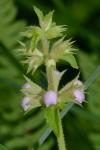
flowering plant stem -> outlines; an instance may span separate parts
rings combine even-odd
[[[50,69],[47,65],[46,66],[48,59],[48,52],[47,54],[48,50],[48,44],[47,40],[43,34],[42,38],[42,42],[41,40],[42,44],[43,50],[45,56],[47,57],[45,61],[46,68],[47,78],[49,86],[49,90],[52,89],[50,90],[54,90],[54,86],[53,88],[52,82],[50,82],[50,77],[52,73],[53,69],[54,71],[56,67],[56,65],[51,67]],[[56,116],[58,119],[58,125],[59,135],[57,135],[57,139],[59,150],[67,150],[65,144],[64,136],[63,131],[61,119],[60,113],[58,108],[56,115]]]
[[[52,21],[53,13],[53,11],[51,11],[46,15],[43,14],[42,11],[35,7],[34,6],[34,10],[38,16],[39,22],[40,27],[34,26],[28,28],[27,31],[23,32],[23,36],[27,37],[30,41],[30,45],[25,44],[21,42],[20,43],[22,46],[21,52],[24,54],[25,58],[26,59],[22,62],[27,64],[28,66],[27,72],[28,74],[31,70],[33,74],[41,65],[45,66],[46,73],[44,74],[47,80],[47,85],[46,89],[44,89],[40,86],[33,82],[28,78],[25,76],[26,81],[27,80],[28,84],[29,85],[24,88],[22,88],[22,92],[26,95],[23,99],[22,106],[26,112],[34,108],[42,106],[46,120],[50,127],[53,131],[55,134],[57,138],[59,150],[67,150],[66,147],[64,139],[62,124],[61,120],[60,109],[64,109],[63,108],[67,102],[68,103],[72,101],[80,105],[85,99],[84,90],[84,86],[81,81],[78,80],[79,74],[71,81],[67,84],[61,89],[59,91],[59,84],[62,77],[66,70],[59,72],[56,67],[57,66],[57,62],[60,62],[60,60],[68,62],[73,68],[79,69],[76,61],[74,56],[75,50],[72,46],[73,41],[72,43],[70,40],[65,40],[64,37],[64,32],[66,29],[64,26],[58,25]],[[58,38],[60,38],[56,41],[52,39]],[[29,46],[29,50],[27,49]]]
[[[65,147],[65,142],[64,137],[62,125],[61,118],[59,110],[58,109],[58,114],[57,114],[59,118],[59,136],[57,138],[59,150],[67,150],[66,145]]]

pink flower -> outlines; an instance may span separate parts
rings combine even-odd
[[[29,103],[30,101],[29,97],[24,97],[22,101],[22,104],[21,104],[25,112],[26,111],[29,109],[30,105]]]
[[[83,91],[78,89],[77,89],[73,91],[73,95],[75,96],[75,100],[79,102],[80,103],[84,102],[85,98],[85,95]]]
[[[44,103],[47,107],[52,105],[56,105],[57,103],[57,93],[53,91],[49,91],[45,93],[44,96],[44,100],[43,98],[44,102]]]

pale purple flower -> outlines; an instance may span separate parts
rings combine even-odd
[[[26,96],[26,98],[25,96],[22,100],[22,104],[21,104],[25,112],[26,111],[28,110],[30,106],[29,101],[30,103],[30,98]]]
[[[75,95],[75,100],[79,102],[80,103],[84,102],[85,98],[85,95],[83,91],[78,89],[75,89],[73,92],[74,97]]]
[[[49,91],[45,93],[43,99],[44,97],[43,101],[44,99],[44,103],[47,107],[52,105],[56,105],[57,103],[57,93],[54,91]]]
[[[31,88],[31,85],[28,83],[26,83],[21,87],[26,89]]]

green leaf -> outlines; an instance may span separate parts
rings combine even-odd
[[[57,59],[58,57],[58,60],[60,56],[71,53],[74,53],[75,49],[72,48],[72,43],[74,42],[71,42],[71,39],[65,40],[64,41],[64,37],[61,38],[55,42],[54,43],[51,49],[51,53],[52,57],[56,58]]]
[[[49,106],[51,107],[44,108],[44,111],[46,120],[50,127],[52,129],[56,136],[59,136],[59,120],[58,111],[56,107],[54,106]]]
[[[38,27],[34,26],[32,30],[32,37],[31,44],[30,48],[33,50],[34,50],[37,44],[41,37],[41,29]]]
[[[8,150],[6,147],[0,144],[0,150]]]
[[[74,68],[78,69],[78,65],[75,58],[73,54],[66,54],[66,55],[61,58],[61,59],[66,61]]]
[[[47,30],[51,27],[52,23],[52,19],[54,11],[52,11],[48,13],[44,18],[44,26],[45,30]]]
[[[72,48],[72,43],[70,39],[69,40],[65,40],[64,42],[64,37],[60,39],[54,43],[51,49],[50,55],[53,59],[57,61],[61,59],[62,60],[66,61],[74,68],[78,69],[78,66],[75,58],[73,54],[74,52],[75,54],[75,50],[76,49]]]
[[[32,57],[30,57],[30,58],[26,60],[27,65],[28,63],[28,68],[27,72],[28,74],[31,70],[33,75],[34,73],[38,68],[41,64],[42,66],[43,60],[43,58],[42,57],[34,56]]]
[[[44,16],[41,10],[34,6],[34,8],[33,6],[34,10],[38,17],[39,21],[41,27],[43,27],[43,22]]]
[[[53,24],[51,28],[48,30],[47,30],[45,34],[46,34],[47,39],[51,39],[63,36],[63,32],[67,30],[66,29],[65,26],[58,26],[55,24]]]
[[[23,62],[21,63],[28,64],[28,68],[27,72],[28,74],[31,70],[33,74],[37,69],[39,66],[43,64],[44,58],[43,54],[37,49],[33,50],[35,51],[29,53],[28,55],[26,51],[26,57],[27,57],[25,61],[21,61]]]
[[[33,38],[31,40],[30,49],[34,50],[37,44],[41,37],[41,32],[42,34],[41,29],[42,28],[35,26],[31,26],[27,27],[27,30],[23,32],[21,32],[21,35],[28,38]]]
[[[20,40],[22,39],[19,35],[18,33],[25,27],[26,23],[24,21],[20,20],[21,21],[17,20],[16,21],[17,10],[14,4],[13,4],[14,2],[13,1],[1,0],[0,1],[0,20],[3,20],[0,23],[0,42],[5,46],[11,50],[13,50],[16,46],[16,40]]]
[[[52,131],[52,129],[51,128],[47,128],[42,135],[39,140],[39,144],[42,145],[48,137]],[[63,119],[67,114],[74,104],[75,103],[70,103],[66,104],[66,107],[61,111],[60,116],[61,114],[61,119]]]
[[[32,29],[27,29],[27,30],[20,33],[22,37],[23,36],[29,38],[33,37],[32,36]]]

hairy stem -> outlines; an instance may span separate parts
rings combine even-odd
[[[41,42],[42,42],[42,46],[44,54],[46,58],[45,59],[46,71],[48,83],[48,89],[50,90],[54,90],[55,91],[54,87],[52,83],[52,71],[56,69],[56,65],[52,66],[51,67],[47,66],[48,59],[48,55],[49,51],[48,49],[49,47],[48,42],[45,36],[43,35],[45,34],[43,34]],[[58,122],[59,134],[57,137],[58,144],[59,150],[67,150],[65,144],[64,138],[62,125],[61,118],[59,110],[58,110],[56,115],[59,120]]]
[[[61,117],[58,109],[59,124],[59,136],[57,138],[59,150],[67,150],[65,143],[63,131],[61,119]]]
[[[48,51],[49,47],[48,41],[44,35],[44,30],[42,34],[42,39],[41,39],[43,51],[45,57],[48,57],[48,53],[49,49]]]

